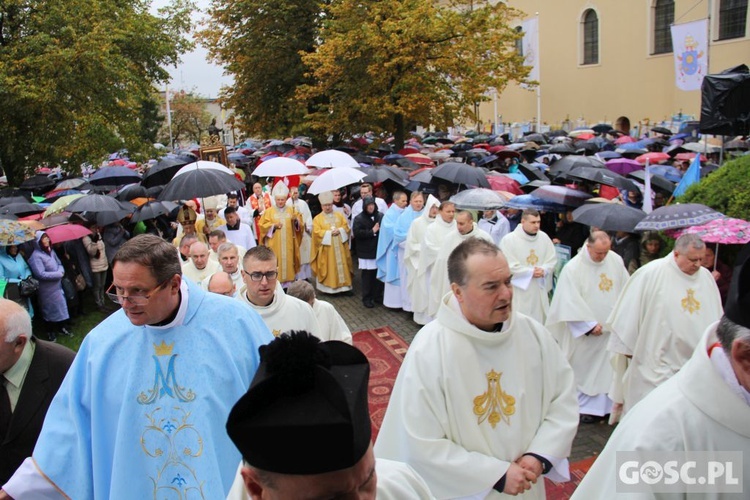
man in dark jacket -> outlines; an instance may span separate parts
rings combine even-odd
[[[377,278],[377,270],[376,257],[381,221],[384,215],[379,212],[374,197],[366,197],[363,201],[363,211],[355,217],[353,224],[353,233],[357,242],[356,249],[356,254],[358,258],[358,266],[361,271],[363,304],[368,308],[373,308],[375,297],[382,295],[382,291],[376,290],[384,285]]]
[[[0,486],[6,482],[25,459],[31,455],[40,432],[48,408],[75,357],[75,353],[66,347],[37,339],[33,336],[30,316],[24,308],[10,300],[0,299],[0,446]]]

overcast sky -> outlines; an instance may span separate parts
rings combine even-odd
[[[198,45],[195,50],[182,56],[182,62],[176,67],[167,67],[172,79],[169,85],[171,90],[179,90],[192,91],[203,97],[217,97],[222,85],[230,85],[233,81],[231,77],[224,76],[222,68],[207,61],[207,51],[202,47]],[[194,24],[202,18],[204,10],[210,5],[210,0],[194,0],[201,12],[194,12]],[[152,7],[154,11],[160,7],[168,4],[169,0],[152,0]]]

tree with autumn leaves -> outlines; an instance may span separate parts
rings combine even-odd
[[[213,0],[211,27],[203,32],[203,38],[214,58],[236,76],[234,88],[226,89],[227,102],[242,119],[248,133],[266,136],[306,133],[319,137],[334,135],[350,136],[367,132],[395,136],[397,146],[402,144],[407,128],[416,124],[444,128],[461,121],[474,121],[474,103],[486,100],[491,87],[501,92],[510,81],[524,81],[529,72],[515,49],[515,41],[520,35],[512,25],[521,13],[502,2],[407,0],[331,0],[320,3],[288,0]]]
[[[195,6],[188,0],[175,0],[156,15],[150,12],[149,3],[141,0],[119,0],[115,2],[103,2],[99,0],[8,0],[0,3],[0,135],[0,164],[11,182],[17,183],[37,165],[66,163],[73,166],[122,148],[135,152],[153,147],[154,130],[154,85],[168,80],[169,74],[163,67],[178,63],[179,57],[193,45],[185,36],[191,28],[190,15]]]

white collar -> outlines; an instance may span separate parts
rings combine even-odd
[[[155,326],[157,325],[146,325],[150,328],[161,330],[163,330],[183,325],[187,314],[189,295],[188,286],[185,280],[181,280],[180,291],[181,296],[180,303],[176,316],[171,322],[165,325]]]
[[[750,406],[750,392],[740,385],[732,368],[731,363],[724,350],[720,345],[711,350],[710,358],[714,367],[722,378],[733,392],[743,399],[746,404]]]

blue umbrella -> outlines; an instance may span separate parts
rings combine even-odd
[[[392,162],[396,160],[405,158],[405,156],[404,155],[396,154],[390,154],[383,157],[383,160],[387,162]]]
[[[528,194],[520,195],[514,197],[506,203],[506,207],[522,210],[529,208],[550,212],[564,213],[568,211],[570,207],[556,203],[543,200]]]
[[[597,152],[596,156],[603,160],[607,160],[611,159],[620,158],[622,157],[622,155],[614,151],[602,151],[598,153]]]
[[[649,167],[650,172],[656,174],[660,175],[673,182],[679,182],[682,178],[682,174],[679,169],[672,166],[666,165],[657,165]]]
[[[520,184],[518,185],[523,185],[528,184],[529,180],[523,173],[519,172],[510,172],[512,173],[501,174],[503,175],[511,178],[515,180]]]

